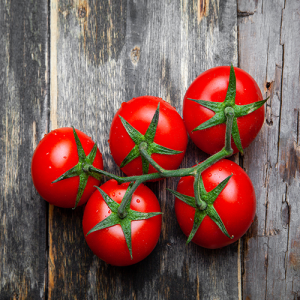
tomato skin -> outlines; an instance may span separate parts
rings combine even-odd
[[[95,255],[109,264],[117,266],[125,266],[134,264],[144,259],[152,252],[158,241],[161,230],[161,214],[145,220],[131,221],[132,251],[133,259],[131,259],[124,235],[120,225],[115,225],[108,228],[93,232],[86,236],[87,232],[112,213],[103,199],[99,191],[95,191],[89,200],[85,208],[83,219],[83,231],[88,245]],[[144,212],[161,212],[159,203],[155,195],[149,188],[142,184],[136,190],[133,195],[130,207],[133,210]],[[128,187],[129,183],[119,184],[114,180],[109,180],[100,187],[101,189],[115,201],[120,203]]]
[[[120,166],[122,162],[135,145],[126,131],[119,117],[119,114],[144,136],[147,130],[159,103],[160,103],[160,110],[159,119],[154,142],[165,147],[175,150],[182,151],[182,153],[173,155],[152,154],[152,158],[162,167],[169,170],[178,168],[184,156],[188,142],[186,130],[182,119],[176,110],[168,103],[160,98],[152,96],[142,96],[123,103],[121,107],[114,116],[110,131],[109,142],[111,153],[117,165]],[[125,174],[130,176],[135,175],[142,175],[142,161],[140,156],[123,167],[122,170]],[[157,172],[150,164],[149,173]]]
[[[32,158],[31,167],[32,180],[36,189],[43,199],[56,206],[66,208],[74,208],[79,184],[79,178],[78,176],[66,179],[53,184],[52,182],[67,171],[73,167],[78,163],[78,155],[77,148],[72,128],[65,127],[54,130],[47,134],[39,143],[35,150]],[[99,185],[100,181],[90,176],[81,199],[78,205],[84,204],[95,190],[95,185]],[[88,155],[94,146],[94,143],[92,139],[82,132],[76,129],[76,132],[81,142],[86,155]],[[96,168],[103,169],[103,164],[102,155],[98,148],[93,164]]]
[[[225,159],[223,159],[207,169],[202,173],[203,180],[206,191],[208,192],[215,188],[222,180],[233,174],[226,186],[214,203],[214,207],[222,220],[230,236],[234,235],[233,239],[228,238],[208,216],[205,216],[192,241],[200,246],[211,249],[221,248],[238,240],[248,229],[252,223],[255,215],[256,205],[256,200],[254,188],[250,179],[243,169],[233,162]],[[195,209],[177,198],[175,200],[175,211],[178,223],[186,236],[189,236],[193,226]],[[188,176],[180,179],[177,188],[177,192],[190,196],[194,196],[194,188],[193,190],[194,177]]]
[[[187,99],[203,100],[217,102],[222,102],[225,100],[229,81],[230,66],[214,67],[206,71],[197,77],[189,87],[185,95],[183,105],[183,119],[188,132],[191,138],[198,148],[209,154],[213,154],[219,151],[224,147],[225,141],[225,134],[226,124],[222,124],[206,129],[192,132],[196,127],[213,117],[215,113],[195,102]],[[236,94],[235,103],[238,105],[244,105],[263,100],[261,92],[255,80],[246,72],[238,68],[234,68],[236,77]],[[237,121],[241,139],[242,147],[245,148],[253,141],[262,127],[264,120],[264,106],[248,115],[238,118]],[[234,153],[239,152],[232,139],[231,143]]]

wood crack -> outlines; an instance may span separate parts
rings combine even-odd
[[[299,131],[300,127],[299,129],[300,123],[300,113],[298,108],[297,113],[297,117],[296,124],[297,122],[296,127],[296,132],[297,146],[299,146]]]
[[[281,80],[280,97],[280,103],[279,116],[278,133],[277,151],[277,164],[279,163],[279,159],[280,145],[280,136],[281,122],[282,108],[282,104],[283,86],[283,81],[284,63],[284,53],[285,53],[284,49],[284,45],[282,45],[282,63],[281,76]],[[281,31],[282,29],[282,22],[281,24]]]
[[[286,184],[286,188],[284,196],[284,201],[287,205],[287,210],[288,208],[287,214],[288,212],[287,233],[287,248],[285,254],[285,265],[284,263],[285,271],[285,275],[286,291],[287,289],[287,279],[288,261],[289,244],[290,234],[290,208],[289,204],[287,200],[288,186],[287,182]]]
[[[237,17],[239,18],[248,17],[255,14],[255,12],[243,11],[237,10]]]

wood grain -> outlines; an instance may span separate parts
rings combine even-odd
[[[254,183],[258,201],[257,218],[245,240],[243,288],[243,295],[245,299],[296,299],[300,297],[299,252],[300,228],[298,195],[299,185],[299,90],[299,50],[299,41],[300,21],[299,17],[300,5],[299,1],[254,1],[238,0],[239,62],[240,67],[252,74],[266,97],[271,96],[267,103],[266,110],[266,119],[263,129],[252,145],[245,151],[244,167]]]
[[[30,163],[33,151],[38,142],[47,131],[48,109],[48,103],[46,91],[47,37],[47,1],[1,1],[0,1],[0,143],[0,240],[0,299],[39,299],[44,297],[46,285],[46,246],[46,206],[33,187],[31,178]]]
[[[57,74],[57,123],[59,127],[73,125],[92,136],[102,151],[106,170],[120,174],[110,155],[108,143],[110,124],[115,113],[122,103],[138,96],[150,94],[161,97],[171,103],[180,112],[185,91],[195,77],[208,68],[218,65],[237,63],[237,25],[235,1],[116,1],[68,1],[51,1],[57,4],[58,23],[50,25],[58,28],[58,38],[56,44],[51,43],[51,49],[57,53],[57,66],[53,74]],[[185,246],[185,237],[176,222],[173,209],[173,197],[166,192],[166,187],[175,189],[177,180],[169,179],[158,183],[149,184],[160,199],[164,217],[162,233],[158,246],[150,256],[142,262],[130,268],[117,268],[107,265],[92,254],[85,243],[81,227],[82,208],[72,212],[56,208],[50,209],[49,220],[51,269],[48,299],[61,299],[65,298],[90,299],[237,299],[239,291],[238,284],[238,243],[221,250],[208,251],[193,245]],[[188,153],[182,166],[191,166],[206,156],[189,143]]]

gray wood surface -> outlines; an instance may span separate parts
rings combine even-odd
[[[245,169],[254,183],[258,203],[255,223],[247,235],[244,246],[244,259],[243,292],[244,299],[300,299],[300,257],[299,180],[300,157],[299,146],[299,81],[300,11],[300,1],[252,1],[238,0],[239,49],[239,63],[240,67],[252,74],[263,92],[265,97],[270,96],[266,108],[266,118],[264,126],[258,137],[245,152],[243,163]]]
[[[298,196],[300,159],[299,136],[299,90],[300,2],[295,0],[183,0],[179,1],[137,0],[29,0],[0,0],[0,164],[0,300],[13,299],[240,299],[250,300],[271,299],[300,299],[300,228]],[[176,222],[173,205],[173,197],[166,191],[166,187],[176,189],[177,179],[169,179],[148,185],[158,196],[164,213],[161,238],[153,253],[145,260],[131,267],[121,268],[109,266],[95,257],[84,241],[81,224],[83,208],[79,207],[75,211],[53,207],[40,198],[33,186],[30,174],[30,159],[38,142],[46,132],[54,128],[72,125],[88,134],[96,141],[103,155],[105,170],[121,175],[109,152],[108,139],[111,120],[121,103],[142,95],[159,96],[171,103],[181,113],[184,93],[195,77],[210,67],[232,63],[249,72],[258,83],[265,97],[271,96],[266,105],[266,119],[262,131],[246,151],[244,157],[234,157],[246,170],[254,184],[257,198],[257,209],[255,221],[245,237],[231,246],[215,251],[203,249],[193,244],[185,245],[185,237]],[[182,166],[190,166],[207,157],[190,142]]]
[[[48,101],[46,95],[47,24],[47,1],[4,1],[0,0],[0,7],[0,146],[0,289],[0,299],[39,299],[44,297],[46,278],[47,256],[46,258],[47,238],[46,222],[47,218],[47,206],[34,189],[31,179],[30,164],[34,148],[47,130]]]

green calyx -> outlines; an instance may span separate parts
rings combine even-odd
[[[70,178],[72,177],[79,176],[80,182],[79,180],[79,185],[77,194],[75,204],[73,209],[75,209],[77,206],[82,196],[87,183],[88,177],[91,176],[99,180],[101,179],[101,174],[95,173],[89,172],[91,171],[86,170],[88,166],[92,165],[96,155],[97,151],[97,145],[95,144],[92,149],[90,153],[86,156],[86,155],[83,148],[78,136],[74,128],[73,126],[73,131],[75,140],[76,142],[79,161],[78,162],[75,166],[67,171],[58,178],[51,183],[55,183],[64,179]]]
[[[193,129],[193,131],[197,131],[206,129],[226,122],[226,115],[225,111],[227,107],[232,107],[234,116],[232,126],[232,137],[237,148],[243,155],[243,150],[241,142],[240,135],[237,123],[237,118],[247,115],[262,107],[269,97],[267,99],[255,102],[250,104],[244,105],[239,105],[235,104],[236,88],[236,78],[234,68],[232,64],[230,70],[229,82],[226,96],[224,102],[214,102],[202,100],[188,99],[197,103],[215,112],[215,114],[212,118]]]
[[[120,215],[119,209],[121,205],[116,202],[111,198],[102,190],[98,186],[97,189],[101,194],[105,202],[111,211],[111,214],[106,218],[100,222],[89,231],[86,236],[93,232],[107,228],[118,224],[121,226],[131,258],[133,258],[132,253],[131,230],[131,223],[132,221],[148,219],[158,215],[163,214],[161,212],[157,212],[145,213],[137,211],[130,209],[131,197],[129,197],[129,201],[127,201],[128,196],[132,191],[132,184],[130,184],[123,198],[122,203],[125,199],[125,208],[124,212]]]
[[[149,162],[145,158],[140,152],[140,143],[146,143],[147,145],[146,151],[150,156],[155,153],[160,154],[169,155],[173,155],[182,153],[182,151],[179,151],[168,148],[155,143],[154,140],[158,123],[159,117],[159,113],[160,103],[159,103],[149,126],[145,134],[143,135],[130,124],[121,116],[119,115],[122,123],[128,134],[135,144],[134,148],[130,152],[121,163],[120,168],[122,168],[136,158],[140,156],[142,160],[142,164],[143,174],[148,174],[149,170]]]
[[[189,235],[187,242],[188,243],[192,240],[201,224],[205,216],[210,217],[217,225],[224,234],[228,237],[232,239],[234,236],[230,236],[222,220],[213,205],[215,201],[225,187],[232,175],[229,176],[216,186],[212,191],[208,192],[205,189],[201,175],[197,174],[195,178],[194,187],[195,197],[188,196],[169,189],[177,198],[195,209],[194,221],[192,230]]]

